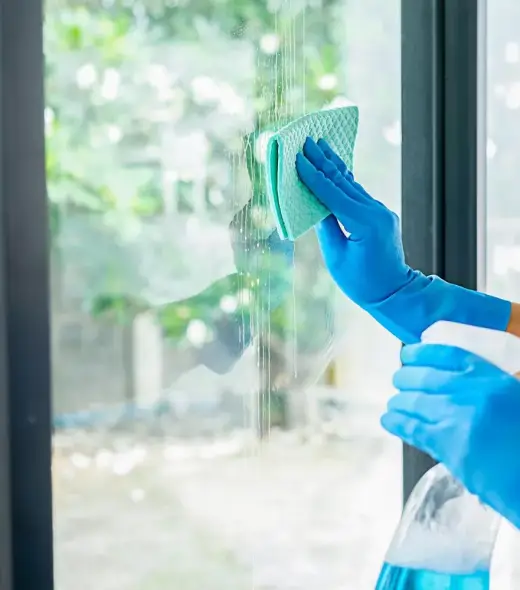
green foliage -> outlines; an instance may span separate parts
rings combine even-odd
[[[133,269],[135,249],[128,248],[142,232],[142,224],[165,213],[161,147],[162,127],[185,120],[192,130],[203,129],[217,180],[211,178],[214,188],[224,196],[224,204],[215,206],[210,215],[222,224],[229,214],[229,203],[238,198],[243,206],[248,195],[234,195],[232,183],[220,172],[231,172],[230,158],[244,157],[250,184],[250,201],[261,210],[266,208],[262,166],[254,152],[260,134],[308,110],[318,109],[335,96],[336,88],[321,89],[318,82],[325,74],[337,74],[339,57],[335,48],[334,1],[295,1],[203,0],[90,2],[88,8],[71,2],[69,8],[49,0],[46,25],[47,108],[46,112],[47,158],[52,239],[54,247],[59,246],[64,227],[73,217],[78,219],[78,237],[74,255],[79,260],[102,261],[108,249],[119,253],[111,267],[110,292],[100,292],[89,283],[85,291],[85,304],[93,315],[109,315],[119,322],[129,322],[140,310],[155,309],[166,336],[176,342],[184,336],[189,322],[199,318],[210,325],[220,313],[220,302],[225,295],[237,296],[246,283],[253,288],[246,313],[252,314],[264,292],[254,285],[265,285],[268,280],[281,288],[276,307],[271,304],[271,318],[274,329],[281,333],[288,327],[286,306],[290,300],[291,269],[286,265],[273,269],[275,258],[268,252],[261,256],[246,256],[237,273],[218,280],[198,294],[161,306],[140,292],[129,292],[124,286],[137,271]],[[241,72],[252,79],[252,96],[243,95],[254,106],[253,127],[246,131],[236,127],[226,139],[206,123],[218,115],[195,98],[192,89],[180,79],[168,78],[173,52],[196,46],[206,54],[242,41],[254,50],[254,72]],[[90,231],[95,218],[100,239],[91,231],[82,239],[83,220],[88,218]],[[171,246],[171,260],[181,260],[190,254]],[[87,265],[87,283],[97,282],[99,273]],[[265,231],[250,216],[248,231]],[[313,296],[302,293],[302,301]],[[270,38],[272,47],[264,47]]]

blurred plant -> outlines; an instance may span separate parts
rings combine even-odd
[[[298,241],[295,267],[292,246],[270,237],[274,228],[267,205],[262,156],[269,133],[295,117],[342,101],[345,22],[340,13],[348,0],[90,0],[87,6],[61,0],[47,0],[45,31],[47,83],[46,131],[50,218],[55,274],[61,276],[60,265],[75,269],[76,290],[89,313],[129,327],[137,314],[153,310],[167,342],[177,347],[195,346],[199,360],[217,372],[227,372],[256,337],[260,357],[269,359],[269,366],[260,363],[264,402],[273,392],[280,421],[284,422],[285,392],[291,385],[287,373],[287,343],[297,342],[299,351],[317,356],[329,348],[334,329],[332,287],[318,260],[313,234]],[[191,273],[204,274],[200,262],[180,238],[170,240],[162,219],[172,220],[171,229],[199,216],[204,233],[209,219],[222,229],[233,215],[228,232],[237,272],[218,277],[192,294],[160,299],[150,296],[148,267],[142,263],[143,235],[150,244],[155,266],[165,283],[180,282]],[[192,140],[205,155],[203,186],[197,188],[197,173],[173,174],[168,159],[190,155]],[[359,26],[351,31],[365,45],[382,31]],[[198,189],[203,196],[203,213],[189,199]],[[221,70],[206,66],[218,58],[225,64]],[[172,208],[172,185],[178,188],[176,208]],[[182,162],[181,170],[193,168],[193,161]],[[211,267],[214,251],[203,254]],[[250,61],[239,59],[250,51]]]
[[[139,220],[163,214],[164,206],[159,149],[162,111],[176,107],[175,80],[161,80],[166,74],[156,62],[157,49],[172,43],[202,42],[210,48],[212,40],[245,41],[256,49],[256,69],[253,75],[254,87],[255,130],[246,136],[244,153],[251,184],[251,203],[257,212],[266,208],[262,164],[255,151],[260,134],[301,113],[306,97],[305,109],[319,108],[336,94],[333,88],[320,88],[316,81],[328,72],[337,72],[332,28],[326,15],[336,1],[267,2],[255,3],[242,0],[163,2],[91,2],[88,7],[72,4],[68,6],[49,0],[46,21],[47,107],[46,111],[47,157],[51,229],[54,245],[59,237],[63,218],[73,214],[96,215],[104,237],[98,247],[106,249],[108,239],[117,250],[139,231]],[[199,317],[210,324],[224,294],[233,295],[232,283],[236,286],[247,275],[263,284],[271,274],[269,252],[248,261],[249,251],[236,279],[224,279],[197,296],[162,307],[157,314],[168,337],[175,341],[185,335],[191,317]],[[93,315],[108,314],[121,321],[131,321],[135,313],[154,305],[139,297],[122,292],[99,294],[94,291],[94,300],[85,303]],[[103,257],[103,251],[96,255],[97,240],[84,240],[85,252],[78,247],[78,258]],[[183,117],[187,118],[200,107],[186,96]],[[249,208],[248,231],[262,231]],[[228,153],[223,153],[220,166],[229,166]],[[218,139],[214,138],[211,150],[218,157]],[[126,272],[127,265],[121,262],[121,273]],[[182,253],[171,251],[172,260]],[[114,282],[125,283],[124,275]]]

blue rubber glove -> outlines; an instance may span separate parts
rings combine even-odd
[[[440,319],[500,330],[507,329],[512,303],[450,284],[435,276],[426,276],[408,266],[405,261],[398,217],[384,205],[370,196],[347,169],[344,163],[323,139],[317,143],[308,138],[301,153],[297,155],[296,167],[301,180],[332,214],[317,226],[317,234],[326,266],[340,289],[353,301],[368,312],[381,324],[405,343],[417,342],[425,329]],[[348,238],[342,230],[338,222],[351,234]]]
[[[388,412],[382,418],[383,427],[410,445],[418,448],[445,465],[458,480],[470,491],[516,526],[520,528],[520,381],[480,357],[456,347],[430,344],[418,344],[402,348],[402,368],[395,374],[394,385],[400,392],[388,402]]]

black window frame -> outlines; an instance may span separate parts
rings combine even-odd
[[[401,0],[402,70],[402,218],[405,252],[410,265],[428,274],[433,274],[470,289],[478,288],[480,275],[484,269],[485,256],[484,213],[485,193],[486,91],[485,87],[486,49],[485,27],[487,16],[485,0]],[[421,476],[435,464],[431,458],[405,445],[403,451],[403,496],[404,502]]]
[[[52,484],[51,477],[51,399],[50,368],[48,226],[45,168],[43,76],[43,12],[41,0],[0,0],[0,121],[1,141],[0,178],[0,503],[0,587],[4,590],[53,590]]]
[[[4,590],[53,590],[53,562],[51,451],[51,366],[49,304],[48,222],[45,177],[44,119],[43,0],[0,0],[0,122],[1,140],[0,181],[0,587]],[[483,240],[478,239],[482,226],[485,124],[483,104],[485,100],[482,51],[485,47],[484,26],[486,16],[484,0],[402,0],[402,217],[406,254],[411,265],[469,288],[477,288],[479,269],[483,268]],[[421,475],[434,463],[430,458],[406,446],[403,453],[403,487],[405,500]]]

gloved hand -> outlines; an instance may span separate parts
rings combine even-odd
[[[388,402],[388,412],[382,418],[383,427],[410,445],[417,447],[445,465],[466,488],[518,527],[520,527],[520,381],[482,358],[456,347],[431,344],[418,344],[402,348],[402,368],[395,374],[394,385],[400,392]]]
[[[417,342],[425,329],[440,319],[500,330],[506,330],[511,311],[511,303],[447,283],[437,277],[428,277],[408,266],[405,261],[398,217],[384,205],[370,196],[347,169],[345,164],[323,139],[316,143],[308,137],[302,153],[297,156],[296,167],[301,180],[332,214],[317,226],[317,234],[326,266],[340,289],[352,300],[368,312],[386,328],[405,343]],[[338,222],[351,234],[346,236]]]

